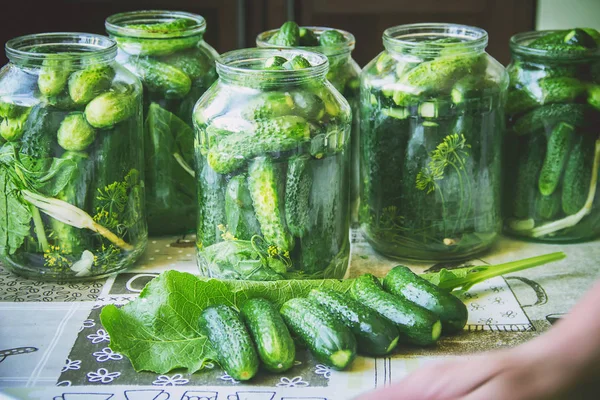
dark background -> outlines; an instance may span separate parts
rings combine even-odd
[[[327,26],[347,30],[355,35],[358,44],[353,55],[362,67],[383,49],[381,38],[384,29],[396,25],[418,22],[453,22],[478,26],[487,30],[490,38],[488,52],[505,64],[509,62],[508,39],[515,33],[534,29],[535,9],[536,0],[4,0],[2,7],[2,22],[0,26],[0,42],[4,43],[10,38],[25,34],[58,31],[72,31],[104,33],[104,19],[114,13],[142,9],[164,9],[188,11],[202,15],[207,21],[206,41],[221,52],[243,47],[254,47],[256,35],[262,31],[278,27],[286,20],[293,19],[301,25]],[[6,59],[2,52],[0,61],[5,65]]]

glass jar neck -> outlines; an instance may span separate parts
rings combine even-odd
[[[308,46],[284,47],[285,48],[294,48],[309,51],[314,51],[324,54],[329,58],[330,62],[342,60],[346,58],[350,58],[352,52],[355,46],[355,37],[349,32],[332,28],[311,26],[307,26],[305,27],[301,27],[313,31],[318,38],[323,32],[328,31],[335,30],[341,33],[344,37],[345,41],[335,45],[327,46]],[[274,29],[260,33],[256,38],[256,43],[259,48],[282,48],[282,46],[275,45],[269,42],[273,36],[279,32],[279,29]]]
[[[413,56],[417,58],[432,58],[445,55],[460,56],[470,56],[480,54],[484,52],[488,42],[488,36],[486,31],[480,28],[465,25],[442,23],[424,23],[416,24],[402,25],[386,29],[383,36],[383,43],[386,50],[393,55],[400,56]]]
[[[319,53],[293,49],[280,49],[252,48],[232,51],[225,53],[216,61],[216,69],[221,81],[235,85],[256,88],[272,88],[297,85],[311,81],[317,81],[324,80],[330,64],[326,56]],[[265,61],[274,56],[284,57],[289,60],[296,56],[301,56],[310,62],[311,67],[295,70],[272,70],[264,69]]]
[[[71,68],[75,68],[93,65],[109,64],[113,62],[117,53],[117,43],[105,36],[85,33],[67,33],[49,33],[26,35],[9,40],[6,44],[6,54],[11,63],[29,67],[41,67],[46,59],[69,62]]]
[[[557,31],[548,30],[544,31],[533,31],[520,33],[511,37],[510,44],[511,57],[516,60],[534,62],[542,64],[557,64],[579,62],[585,62],[593,60],[600,60],[600,49],[592,49],[582,52],[561,52],[539,49],[529,47],[529,44],[535,40],[546,35]]]
[[[191,13],[174,11],[152,10],[144,10],[115,14],[107,18],[105,22],[106,31],[112,36],[145,39],[160,39],[196,37],[200,40],[202,39],[206,29],[206,21],[202,16]]]

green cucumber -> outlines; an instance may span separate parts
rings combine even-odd
[[[593,37],[585,30],[580,28],[576,28],[568,32],[565,36],[563,40],[565,44],[570,45],[577,46],[581,46],[588,49],[593,49],[599,47],[594,37]]]
[[[514,194],[512,198],[512,215],[522,219],[529,218],[533,210],[537,192],[536,187],[544,160],[546,148],[546,141],[545,136],[538,134],[531,137],[519,152],[519,156],[516,164],[518,168],[516,172],[516,178],[514,186]]]
[[[75,104],[82,105],[86,104],[97,96],[108,90],[111,86],[115,73],[114,69],[109,66],[104,66],[100,67],[93,67],[73,72],[70,76],[68,82],[68,88],[69,96]]]
[[[533,110],[524,115],[516,121],[512,128],[517,135],[523,135],[532,134],[543,130],[547,127],[557,125],[560,121],[573,126],[580,126],[586,123],[587,106],[580,104],[552,104],[544,105]]]
[[[397,345],[399,338],[399,333],[395,326],[376,312],[370,309],[351,297],[335,291],[327,289],[313,289],[308,297],[318,303],[344,323],[351,331],[355,336],[359,352],[365,354],[375,356],[381,356],[390,353]]]
[[[315,302],[305,298],[294,298],[283,304],[280,311],[284,320],[290,329],[311,351],[319,361],[337,370],[342,370],[349,366],[356,356],[356,339],[350,330],[340,321]]]
[[[237,312],[229,306],[223,305],[217,305],[206,308],[201,314],[199,323],[200,327],[208,338],[211,345],[215,351],[215,355],[218,362],[225,371],[233,378],[237,380],[249,380],[257,373],[259,365],[259,359],[255,348],[249,333]]]
[[[265,299],[259,298],[255,298],[245,302],[241,310],[242,317],[247,326],[257,348],[259,356],[266,369],[272,372],[283,372],[289,369],[293,366],[295,359],[295,346],[288,329],[279,312],[272,303]]]
[[[276,167],[270,159],[266,157],[258,157],[250,164],[248,174],[248,184],[254,207],[257,219],[259,222],[264,239],[270,244],[275,245],[280,251],[289,251],[293,249],[294,243],[293,239],[286,227],[283,213],[280,206],[281,201],[280,196],[282,192]]]
[[[410,343],[420,345],[431,345],[437,341],[441,333],[442,327],[440,319],[432,312],[412,302],[384,291],[379,282],[372,274],[364,274],[355,280],[351,288],[351,292],[354,298],[377,312],[395,324],[402,336],[401,341],[403,339]]]
[[[575,141],[568,157],[562,182],[562,209],[566,215],[571,215],[575,214],[583,208],[587,199],[591,177],[594,154],[594,144],[592,140],[585,136],[578,136]]]
[[[561,208],[561,194],[559,191],[555,191],[554,193],[548,196],[543,195],[538,193],[535,205],[536,213],[536,219],[551,220],[555,218],[559,212]]]
[[[310,213],[310,196],[312,185],[312,180],[310,162],[309,156],[296,156],[289,159],[288,166],[285,195],[285,215],[288,228],[291,234],[297,237],[302,237],[307,231],[309,225]]]
[[[225,200],[225,206],[227,229],[236,239],[249,240],[255,235],[260,235],[260,226],[255,214],[245,174],[240,174],[231,178],[227,186]]]
[[[185,97],[191,89],[191,80],[185,72],[178,68],[166,63],[149,58],[139,58],[131,57],[127,65],[131,71],[141,79],[145,87],[151,92],[155,92],[159,93],[168,99],[177,99]]]
[[[570,151],[574,137],[575,130],[573,126],[564,122],[560,122],[552,131],[548,140],[546,154],[538,182],[539,191],[542,195],[547,196],[551,195],[556,189],[560,181],[564,167],[569,157]]]
[[[584,97],[586,93],[586,85],[576,78],[568,77],[547,77],[539,80],[539,86],[541,90],[541,95],[539,98],[539,102],[541,105],[553,103],[565,103],[574,102],[579,98]]]
[[[435,285],[415,274],[406,266],[399,265],[393,268],[386,276],[383,282],[383,286],[385,290],[408,301],[412,302],[432,312],[441,320],[443,332],[448,333],[460,332],[466,324],[468,315],[467,309],[464,303],[449,292],[441,289]]]

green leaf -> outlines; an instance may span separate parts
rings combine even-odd
[[[189,189],[195,187],[195,180],[183,166],[178,161],[175,155],[180,155],[186,165],[194,165],[194,133],[192,128],[175,115],[153,102],[149,107],[145,127],[145,140],[146,176],[148,204],[162,208],[177,207],[179,203],[187,204],[195,197],[195,191]]]
[[[251,298],[261,297],[271,301],[278,307],[291,298],[307,296],[313,288],[326,288],[342,292],[349,291],[352,280],[301,280],[268,282],[246,281],[224,281],[213,279],[203,279],[190,274],[172,270],[163,273],[149,283],[140,294],[139,298],[120,308],[113,305],[106,305],[101,312],[101,321],[111,338],[110,348],[128,357],[136,371],[146,370],[162,374],[176,368],[187,368],[190,373],[202,369],[207,361],[214,360],[214,352],[197,325],[200,314],[204,308],[217,304],[225,304],[239,309],[244,302]]]
[[[479,283],[494,277],[539,266],[551,262],[561,260],[567,256],[562,251],[530,258],[519,260],[497,265],[483,266],[474,266],[456,269],[448,270],[444,268],[438,272],[434,273],[428,273],[419,275],[441,288],[451,291],[459,288],[463,291],[470,289],[474,284]]]
[[[14,254],[19,247],[23,244],[25,238],[29,236],[30,232],[30,223],[32,216],[29,208],[21,198],[20,192],[5,165],[0,165],[0,254]]]

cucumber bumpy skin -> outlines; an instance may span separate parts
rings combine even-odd
[[[304,298],[295,298],[286,302],[281,308],[280,312],[291,331],[303,341],[319,361],[338,370],[343,370],[351,364],[356,355],[356,340],[351,331],[331,314],[314,302]]]
[[[250,165],[248,173],[248,181],[250,193],[252,198],[256,216],[259,222],[264,239],[270,244],[274,245],[281,251],[291,251],[295,245],[292,237],[288,231],[284,220],[279,197],[280,189],[278,183],[277,171],[271,160],[266,157],[258,157]]]
[[[227,229],[236,239],[249,240],[255,235],[260,235],[260,226],[255,214],[250,193],[248,189],[247,179],[245,174],[240,174],[231,178],[227,186],[225,197],[225,203],[226,221]]]
[[[259,365],[259,359],[250,335],[247,330],[238,313],[230,307],[225,305],[217,305],[206,308],[202,313],[200,317],[199,325],[201,329],[207,336],[212,347],[214,348],[217,360],[223,369],[232,377],[237,380],[249,380],[257,373]]]
[[[192,86],[192,82],[188,75],[180,69],[169,64],[148,58],[137,58],[133,57],[129,59],[127,66],[142,80],[145,87],[151,92],[157,92],[162,94],[168,99],[172,98],[176,99],[185,97],[189,92]]]
[[[113,68],[109,66],[97,67],[89,68],[77,71],[71,74],[68,81],[68,89],[70,97],[76,105],[85,105],[97,96],[106,91],[110,88],[115,72]]]
[[[295,359],[295,345],[287,327],[278,311],[272,303],[265,299],[259,298],[255,298],[245,302],[241,310],[242,317],[257,347],[258,354],[266,369],[275,373],[287,371],[293,366]]]
[[[285,214],[287,225],[291,234],[297,237],[302,237],[308,230],[310,214],[310,195],[312,187],[312,177],[310,163],[310,159],[305,156],[295,156],[289,160],[288,165],[285,194]]]
[[[468,312],[464,303],[459,299],[447,291],[443,290],[414,273],[406,266],[398,265],[388,272],[383,282],[383,286],[385,290],[397,296],[401,297],[422,307],[432,312],[438,316],[442,323],[442,328],[444,333],[453,333],[461,331],[466,324],[468,316]]]
[[[98,96],[88,103],[85,109],[85,115],[87,120],[90,125],[96,128],[107,128],[115,125],[129,118],[134,115],[137,109],[138,102],[137,95],[132,92],[120,92],[113,91],[106,92]]]
[[[515,189],[513,199],[513,203],[512,212],[515,217],[522,219],[531,217],[532,212],[536,198],[536,192],[535,188],[539,178],[539,174],[543,164],[546,150],[546,137],[540,134],[537,134],[528,138],[529,140],[521,152],[520,150],[517,164],[519,167],[516,173]]]
[[[351,297],[328,289],[315,289],[309,294],[309,298],[315,301],[334,315],[346,325],[356,337],[359,352],[365,354],[375,356],[381,356],[390,353],[396,346],[399,340],[399,333],[395,326],[376,312],[370,309]]]
[[[538,182],[539,192],[546,197],[552,195],[558,186],[565,165],[568,159],[571,147],[574,137],[575,130],[573,126],[563,122],[561,122],[553,129],[548,140],[546,155],[544,161],[540,174]]]
[[[518,135],[526,135],[536,133],[544,130],[548,126],[553,126],[561,122],[569,124],[573,126],[581,126],[586,122],[587,106],[580,104],[564,104],[554,103],[539,107],[527,113],[518,119],[511,129]]]
[[[562,210],[567,215],[571,215],[575,214],[584,207],[588,194],[592,170],[594,154],[594,142],[584,135],[579,135],[576,139],[567,161],[564,174],[562,181]]]
[[[437,341],[442,331],[442,325],[440,319],[432,312],[412,302],[384,291],[379,282],[372,274],[365,274],[357,278],[351,287],[351,293],[354,298],[377,312],[395,324],[399,331],[402,335],[401,339],[413,344],[422,345],[431,345]]]

